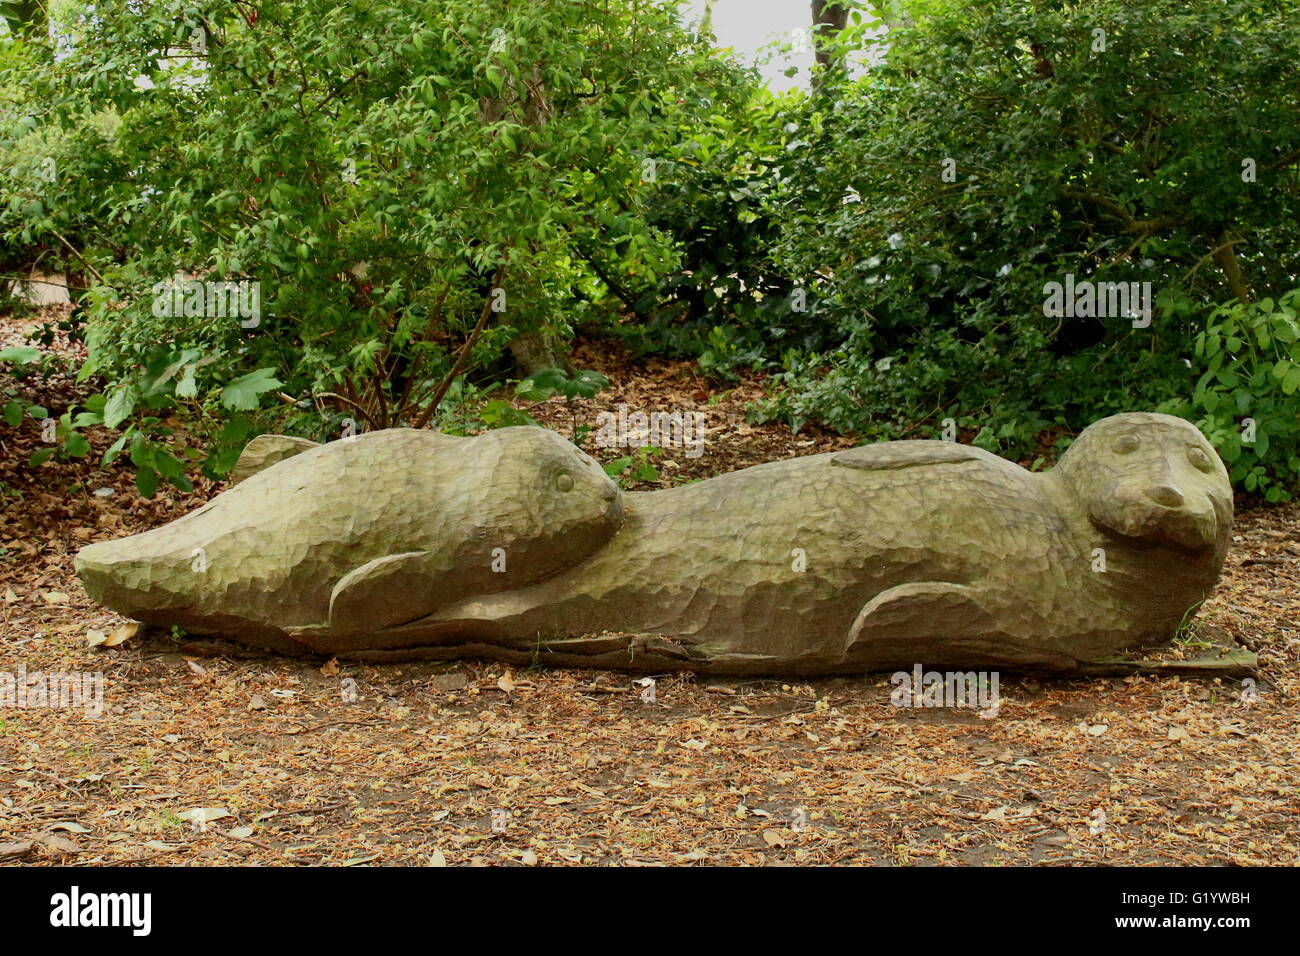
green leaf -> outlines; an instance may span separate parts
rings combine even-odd
[[[78,432],[73,432],[68,435],[64,441],[63,446],[64,453],[72,457],[79,458],[83,457],[89,453],[90,449],[90,445],[86,437]]]
[[[109,396],[105,407],[103,419],[106,427],[116,429],[134,410],[137,398],[136,386],[129,384],[115,388]]]
[[[191,364],[185,367],[182,377],[178,380],[175,391],[176,396],[182,398],[193,398],[197,396],[197,386],[195,378],[195,366]]]
[[[41,354],[39,349],[28,347],[11,347],[0,350],[0,361],[9,361],[19,364],[29,364],[38,360]]]
[[[153,466],[164,478],[175,479],[183,476],[184,464],[165,450],[157,448],[153,456]]]
[[[137,488],[144,497],[148,498],[152,498],[156,491],[158,483],[158,474],[152,468],[146,467],[142,467],[137,472],[135,482]]]
[[[152,467],[152,459],[154,450],[148,443],[144,434],[136,431],[131,437],[129,456],[132,463],[138,468]]]
[[[274,369],[262,368],[234,380],[225,386],[222,392],[222,405],[227,409],[243,411],[252,411],[258,407],[258,399],[261,394],[282,386],[281,382],[274,377]]]
[[[603,465],[603,469],[608,476],[612,478],[621,475],[634,461],[633,457],[628,456],[616,459]]]
[[[107,449],[101,459],[101,467],[107,468],[118,456],[124,447],[128,439],[128,434],[123,434]]]

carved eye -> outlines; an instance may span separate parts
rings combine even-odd
[[[572,490],[574,486],[574,479],[568,472],[561,472],[556,479],[556,485],[559,491],[563,492],[567,492]]]
[[[1122,455],[1129,454],[1137,450],[1140,445],[1140,441],[1136,435],[1123,435],[1116,439],[1112,446],[1112,451],[1116,454]]]
[[[1199,447],[1193,446],[1189,448],[1187,457],[1190,463],[1199,470],[1203,472],[1210,472],[1212,469],[1212,463],[1208,455]]]

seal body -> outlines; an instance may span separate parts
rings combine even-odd
[[[91,597],[141,621],[246,639],[282,650],[304,650],[284,637],[289,628],[315,625],[339,629],[380,628],[426,614],[447,602],[541,579],[585,558],[611,538],[622,522],[621,495],[596,462],[557,435],[540,428],[505,428],[469,439],[410,429],[385,430],[311,447],[259,471],[184,518],[138,536],[87,546],[77,555],[76,566]]]
[[[625,496],[625,520],[600,542],[598,533],[543,569],[515,563],[487,586],[477,577],[455,597],[425,610],[397,599],[389,612],[345,613],[348,580],[333,579],[332,614],[276,618],[273,633],[241,635],[262,644],[370,660],[475,656],[570,665],[747,674],[834,674],[922,666],[1013,666],[1065,669],[1124,649],[1168,641],[1215,584],[1229,542],[1232,508],[1227,472],[1199,431],[1180,418],[1140,413],[1105,418],[1084,431],[1051,472],[1033,473],[975,447],[936,441],[892,442],[761,465],[677,488]],[[385,558],[357,573],[362,583],[389,581]],[[270,608],[248,595],[246,619],[269,621]],[[319,606],[326,592],[309,571],[302,579]],[[423,567],[418,562],[390,580],[418,581]],[[374,587],[357,590],[375,609]],[[408,463],[384,462],[384,476]],[[288,469],[302,454],[262,474]]]
[[[762,465],[679,488],[628,496],[628,522],[608,545],[579,566],[531,587],[467,600],[367,641],[400,657],[419,646],[427,656],[490,655],[581,665],[727,673],[832,674],[928,665],[1068,668],[1124,649],[1167,642],[1214,585],[1226,553],[1233,511],[1227,474],[1213,449],[1190,423],[1163,415],[1131,414],[1104,419],[1083,432],[1053,471],[1035,474],[977,448],[943,442],[893,442]],[[346,653],[345,642],[313,633],[319,650]]]

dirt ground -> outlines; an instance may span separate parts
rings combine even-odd
[[[1159,676],[1066,681],[1002,674],[997,712],[892,707],[889,674],[793,682],[658,675],[652,702],[633,674],[515,669],[484,663],[366,666],[222,654],[166,634],[139,634],[108,648],[129,631],[118,617],[90,603],[72,572],[72,555],[85,543],[144,530],[188,512],[221,488],[202,481],[191,496],[163,490],[153,502],[138,497],[128,470],[52,461],[30,470],[26,460],[40,440],[38,422],[19,429],[0,427],[0,672],[103,674],[103,714],[44,708],[0,709],[0,862],[26,864],[598,865],[1287,864],[1299,863],[1300,507],[1258,508],[1242,500],[1226,572],[1184,654],[1195,654],[1197,634],[1252,648],[1261,662],[1254,683]],[[624,401],[632,408],[702,410],[709,426],[709,454],[659,462],[660,484],[854,444],[851,439],[745,424],[744,405],[759,394],[753,379],[721,392],[680,362],[634,364],[608,347],[583,345],[577,366],[605,371],[617,384],[573,408],[554,401],[529,411],[563,432]],[[24,396],[60,413],[85,390],[58,376],[24,384]],[[0,347],[18,344],[36,323],[0,319]],[[91,430],[96,454],[112,439]]]

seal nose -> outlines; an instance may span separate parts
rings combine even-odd
[[[1147,489],[1146,494],[1151,500],[1160,505],[1173,508],[1182,506],[1185,500],[1183,496],[1175,487],[1168,485],[1158,485]]]

